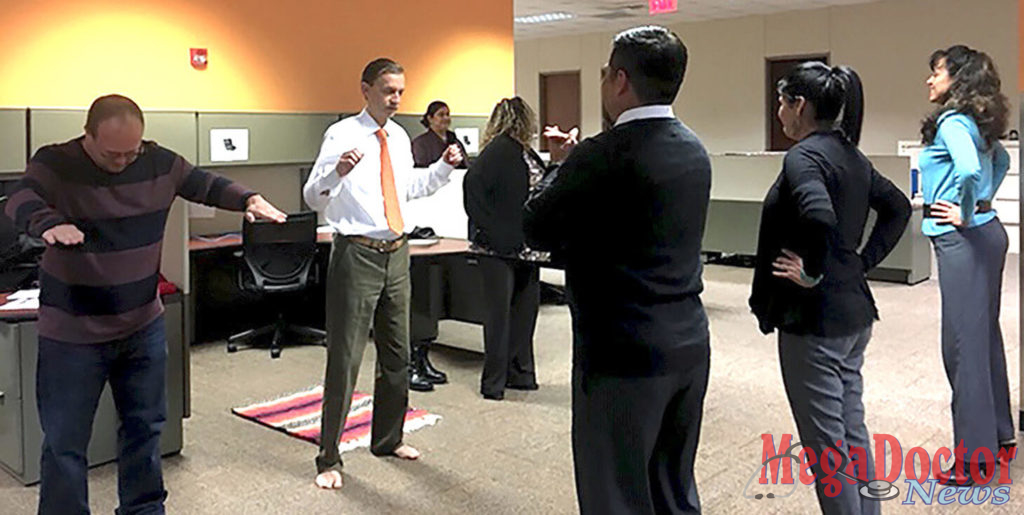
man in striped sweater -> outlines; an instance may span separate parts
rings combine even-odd
[[[87,452],[95,410],[105,383],[109,381],[121,422],[118,437],[119,513],[163,513],[165,496],[158,445],[166,413],[166,346],[162,304],[157,294],[162,241],[168,212],[175,197],[246,213],[246,217],[284,221],[286,215],[243,186],[193,167],[184,158],[150,141],[142,141],[144,121],[140,108],[127,97],[111,95],[98,98],[89,109],[83,137],[39,149],[29,162],[25,175],[7,203],[6,213],[18,227],[48,243],[40,268],[39,348],[37,378],[37,400],[43,433],[39,513],[88,513]]]

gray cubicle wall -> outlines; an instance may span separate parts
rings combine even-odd
[[[175,111],[146,111],[144,139],[155,141],[164,147],[172,150],[194,163],[197,162],[198,155],[196,143],[196,116],[195,112]],[[87,111],[82,109],[30,109],[29,114],[29,143],[32,154],[42,146],[53,143],[63,142],[82,135]]]
[[[26,123],[27,109],[0,109],[0,173],[19,173],[24,172],[27,159],[26,151],[27,145]]]
[[[200,156],[199,163],[204,166],[229,166],[295,164],[312,163],[316,158],[326,128],[339,119],[337,113],[198,113],[198,140]],[[210,154],[210,129],[249,129],[249,159],[245,161],[227,162],[212,162]]]
[[[25,485],[37,483],[40,476],[40,459],[42,435],[36,404],[36,378],[38,343],[36,323],[33,319],[19,322],[0,321],[0,395],[0,450],[0,470],[6,470]],[[167,337],[167,416],[160,442],[161,453],[165,455],[179,453],[184,445],[182,418],[184,417],[189,388],[187,343],[183,339],[183,303],[177,296],[165,297]],[[96,409],[88,452],[89,466],[105,463],[116,460],[118,419],[110,387],[106,385]]]

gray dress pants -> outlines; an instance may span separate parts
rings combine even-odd
[[[794,334],[780,331],[778,343],[781,369],[785,388],[803,447],[813,449],[816,460],[812,468],[817,479],[815,485],[820,508],[824,514],[880,514],[880,501],[864,499],[859,492],[861,485],[875,478],[874,465],[862,402],[863,384],[861,373],[865,349],[871,336],[871,326],[852,335],[834,338]],[[846,470],[838,467],[849,460],[854,463],[852,476],[865,481],[851,485],[847,479],[840,475],[833,476],[841,487],[836,487],[835,481],[822,481],[827,475],[821,466],[821,457],[828,448],[834,449],[830,456],[830,470]],[[866,465],[866,470],[861,470],[858,465]]]
[[[988,461],[982,450],[976,458],[974,453],[984,448],[994,455],[999,451],[999,443],[1013,441],[1015,437],[1010,405],[1005,353],[999,321],[1003,271],[1008,243],[1006,232],[997,218],[980,226],[958,230],[932,238],[938,266],[942,308],[941,348],[946,374],[952,389],[953,446],[962,444],[967,448],[966,461]]]

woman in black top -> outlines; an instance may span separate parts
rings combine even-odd
[[[455,168],[467,168],[466,151],[463,145],[457,138],[454,132],[449,130],[451,122],[450,109],[444,101],[435,100],[429,104],[426,112],[419,122],[428,130],[411,141],[414,166],[419,167],[428,167],[440,158],[450,144],[457,144],[462,152],[463,159]]]
[[[803,446],[814,451],[817,495],[824,513],[879,513],[878,502],[862,500],[857,485],[827,479],[820,466],[822,453],[828,451],[831,463],[864,482],[875,479],[862,402],[861,365],[877,312],[864,274],[878,264],[896,245],[910,216],[910,204],[902,192],[874,169],[870,161],[857,149],[863,116],[863,97],[860,79],[852,69],[813,62],[797,66],[778,83],[780,105],[778,116],[788,137],[799,142],[786,153],[783,169],[764,200],[750,305],[764,334],[779,329],[778,347],[785,388]],[[870,209],[877,211],[877,221],[863,249],[858,253]],[[844,465],[851,459],[855,467],[852,472]]]
[[[536,115],[520,97],[501,100],[493,110],[482,138],[483,149],[468,170],[464,182],[464,205],[469,218],[469,236],[473,250],[483,254],[479,260],[486,300],[484,328],[485,363],[481,380],[481,393],[487,399],[502,400],[505,388],[537,390],[533,353],[533,336],[539,304],[539,261],[546,259],[546,255],[526,248],[523,227],[523,206],[531,189],[537,185],[545,174],[543,162],[529,145],[537,133]]]

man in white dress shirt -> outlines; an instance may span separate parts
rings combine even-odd
[[[370,62],[362,72],[361,89],[367,105],[360,114],[341,120],[327,129],[318,158],[302,191],[307,205],[323,213],[335,232],[327,278],[326,323],[328,338],[320,449],[316,459],[318,487],[332,489],[342,487],[341,460],[337,443],[350,405],[371,322],[377,354],[370,451],[375,455],[417,459],[420,452],[402,442],[404,418],[408,403],[410,298],[409,255],[402,214],[407,201],[432,194],[447,183],[454,164],[462,160],[461,151],[453,144],[431,167],[414,169],[409,136],[391,117],[397,112],[405,88],[404,69],[391,59],[382,58]]]

